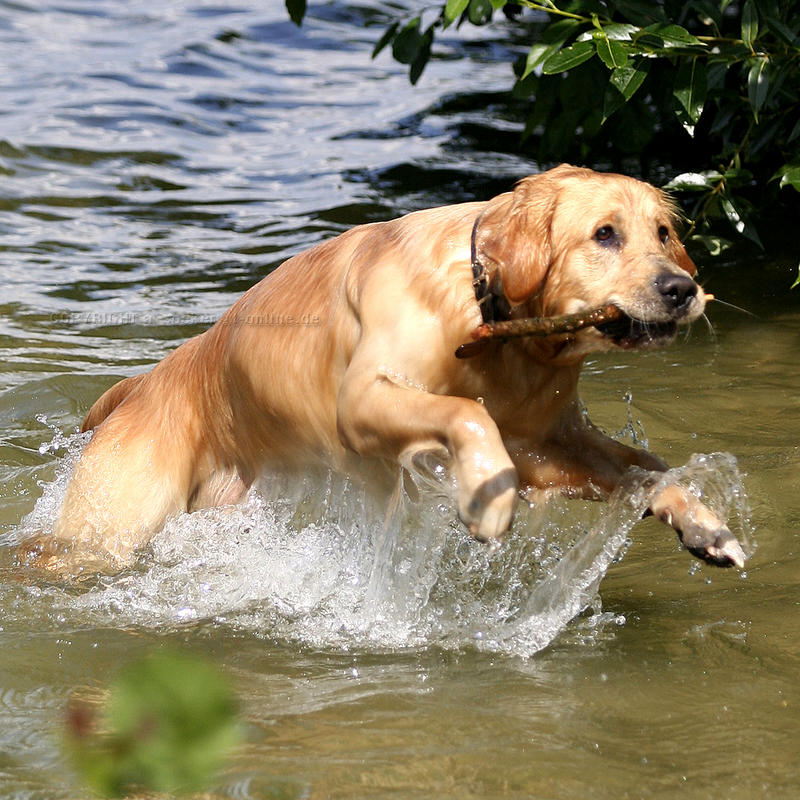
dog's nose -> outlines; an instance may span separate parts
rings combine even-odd
[[[656,277],[655,284],[665,304],[670,310],[679,311],[685,311],[688,306],[697,295],[698,287],[693,279],[685,275],[666,273]]]

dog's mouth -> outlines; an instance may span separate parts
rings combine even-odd
[[[646,321],[632,317],[622,311],[622,316],[615,320],[598,324],[596,328],[601,334],[609,339],[618,347],[626,349],[653,347],[667,344],[674,339],[677,332],[677,323],[673,321]]]

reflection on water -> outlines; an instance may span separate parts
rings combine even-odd
[[[521,512],[507,543],[494,554],[465,538],[441,489],[418,476],[426,502],[407,502],[389,527],[356,488],[321,482],[304,502],[294,502],[302,487],[268,487],[243,508],[181,517],[170,524],[130,571],[74,585],[59,584],[12,569],[12,548],[0,548],[0,795],[23,798],[76,796],[57,746],[59,713],[74,690],[102,691],[118,664],[167,643],[214,656],[235,679],[251,730],[250,744],[215,791],[228,797],[470,797],[791,796],[796,792],[800,649],[796,630],[798,553],[797,472],[800,467],[796,298],[787,292],[796,262],[770,255],[702,271],[709,291],[758,315],[750,318],[718,304],[709,310],[714,336],[700,329],[665,353],[602,356],[588,364],[582,393],[595,423],[647,438],[731,523],[740,537],[750,530],[744,484],[759,545],[743,579],[734,572],[697,568],[669,531],[649,520],[632,527],[642,502],[634,483],[609,506],[559,502]],[[0,440],[0,536],[12,541],[25,514],[50,516],[63,488],[64,454],[77,443],[73,430],[97,396],[118,378],[142,371],[220,315],[240,293],[291,254],[355,225],[426,206],[489,197],[537,167],[517,150],[519,127],[492,101],[511,81],[502,21],[494,30],[450,29],[416,89],[386,53],[373,62],[368,53],[389,20],[380,2],[312,4],[302,31],[287,21],[283,2],[188,0],[71,0],[59,3],[0,0]],[[693,453],[733,452],[744,476],[727,456],[690,458]]]

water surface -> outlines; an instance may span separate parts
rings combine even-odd
[[[20,576],[7,546],[0,554],[0,793],[17,798],[75,796],[74,782],[57,740],[69,696],[104,689],[114,669],[150,649],[173,645],[213,657],[234,683],[248,727],[248,742],[213,791],[220,797],[389,798],[794,797],[800,783],[796,754],[800,723],[797,470],[800,409],[796,360],[799,328],[791,260],[774,253],[704,269],[707,288],[751,314],[716,304],[688,337],[663,353],[607,355],[587,363],[582,394],[594,420],[611,433],[647,440],[757,545],[744,575],[701,566],[680,550],[673,534],[650,520],[638,524],[634,489],[611,506],[559,503],[522,512],[505,547],[495,555],[466,539],[443,498],[409,509],[389,538],[382,538],[357,490],[333,484],[260,499],[232,514],[192,515],[170,524],[132,571],[75,587]],[[0,534],[12,541],[26,513],[52,514],[81,417],[100,393],[118,378],[142,371],[218,317],[238,295],[287,257],[351,226],[434,204],[488,197],[538,166],[505,146],[520,130],[488,101],[511,82],[502,33],[452,32],[416,89],[386,54],[371,62],[368,54],[386,22],[379,3],[314,5],[302,31],[287,23],[282,3],[137,2],[73,0],[65,3],[0,2],[0,348]]]

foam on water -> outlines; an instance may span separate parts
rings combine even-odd
[[[735,460],[728,454],[694,455],[688,464],[655,481],[651,474],[631,472],[607,504],[556,499],[535,507],[521,505],[509,535],[498,548],[473,541],[456,520],[449,473],[439,464],[398,484],[392,504],[370,489],[332,474],[293,480],[278,478],[264,481],[243,505],[183,514],[170,521],[128,571],[87,582],[80,588],[55,584],[30,588],[30,602],[46,602],[50,616],[67,625],[173,627],[204,622],[316,647],[386,649],[427,647],[468,648],[529,657],[549,644],[587,607],[596,611],[587,626],[624,621],[599,613],[598,585],[614,560],[625,551],[633,527],[645,509],[654,486],[669,479],[688,486],[726,520],[749,552],[749,521],[745,494]],[[76,436],[50,447],[68,451],[61,468],[15,536],[16,540],[54,518],[69,472],[86,438]]]

